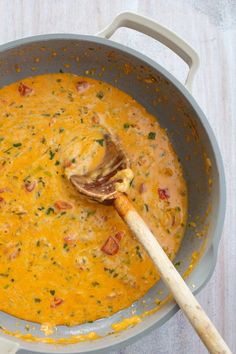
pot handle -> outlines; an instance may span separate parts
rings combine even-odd
[[[185,85],[189,91],[191,91],[193,80],[197,70],[199,66],[199,59],[198,55],[194,49],[186,43],[183,39],[178,36],[173,32],[154,21],[146,17],[130,12],[122,12],[114,19],[112,23],[95,35],[105,38],[110,38],[117,29],[121,27],[126,27],[140,32],[150,36],[155,39],[159,41],[175,52],[178,56],[184,60],[189,67],[189,71],[185,83]]]
[[[3,354],[15,354],[20,349],[20,345],[17,343],[4,338],[0,338],[0,353]]]

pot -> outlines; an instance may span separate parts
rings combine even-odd
[[[174,148],[182,163],[188,188],[189,200],[189,221],[182,244],[175,261],[179,266],[180,273],[186,275],[186,281],[195,294],[203,287],[212,275],[216,262],[217,250],[222,230],[225,211],[225,181],[222,160],[216,140],[205,116],[190,93],[192,82],[198,66],[198,57],[194,50],[175,34],[151,20],[132,13],[119,14],[112,23],[96,36],[65,34],[54,34],[30,37],[0,46],[0,86],[6,85],[29,76],[53,72],[65,71],[101,79],[126,92],[137,100],[152,114],[157,117],[162,127],[166,128]],[[56,343],[48,344],[39,324],[32,324],[1,312],[0,317],[0,325],[8,331],[1,332],[0,345],[1,353],[15,353],[20,349],[51,353],[104,353],[132,342],[164,323],[179,310],[173,300],[165,301],[158,311],[151,311],[133,326],[128,326],[123,331],[114,332],[111,326],[125,318],[131,318],[135,315],[139,315],[156,307],[155,301],[157,293],[160,300],[165,299],[168,294],[161,280],[141,299],[128,308],[121,311],[108,318],[74,327],[59,326],[56,332],[50,336]],[[189,71],[185,86],[178,81],[162,67],[147,57],[133,50],[108,39],[119,27],[129,27],[157,39],[178,54],[189,65]],[[58,339],[71,337],[80,334],[88,334],[87,340],[65,345],[58,344]],[[100,336],[95,340],[89,340],[90,332],[95,332]],[[30,341],[29,333],[38,338],[38,341]],[[22,338],[12,333],[19,332],[27,335]],[[26,330],[26,325],[30,325],[30,331]],[[130,319],[130,323],[136,322]]]

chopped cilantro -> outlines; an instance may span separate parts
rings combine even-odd
[[[95,281],[93,281],[92,284],[93,287],[99,286],[101,284],[99,282]]]
[[[34,302],[36,303],[40,303],[41,301],[41,299],[39,298],[34,298]]]
[[[42,207],[44,206],[40,207],[38,207],[39,212],[40,211],[46,208]]]
[[[55,152],[54,152],[51,150],[50,149],[49,154],[50,157],[49,157],[51,161],[54,157],[55,155]]]
[[[149,132],[148,137],[148,139],[153,140],[155,140],[156,134],[155,132]]]
[[[89,210],[87,213],[87,217],[88,217],[95,214],[96,212],[96,210]]]
[[[103,146],[104,144],[104,139],[99,139],[95,140],[100,146]]]
[[[99,91],[98,93],[97,91],[96,97],[100,99],[100,100],[103,99],[104,95],[104,92],[103,91]]]
[[[41,142],[43,144],[47,143],[46,142],[46,141],[45,137],[42,137]]]
[[[14,143],[13,145],[14,147],[18,147],[22,146],[22,143]]]
[[[143,259],[142,256],[141,251],[140,253],[140,248],[141,247],[137,246],[135,247],[137,256],[141,259]]]
[[[130,187],[133,185],[134,177],[129,183]]]
[[[144,204],[144,206],[147,213],[149,211],[149,207],[148,204]]]
[[[60,128],[59,129],[59,133],[65,132],[63,131],[66,130],[62,127]]]
[[[57,160],[55,163],[56,166],[60,165],[60,162]]]
[[[50,293],[53,297],[55,294],[55,290],[50,290]]]
[[[50,207],[49,207],[46,212],[47,215],[50,215],[52,213],[53,215],[54,211],[54,208]]]
[[[64,243],[63,247],[67,253],[69,250],[69,245],[66,243]]]
[[[116,270],[114,269],[104,267],[104,270],[110,273],[111,274]]]
[[[129,130],[127,129],[131,126],[130,125],[129,123],[125,123],[123,126],[125,130]]]

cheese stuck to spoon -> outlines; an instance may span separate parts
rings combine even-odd
[[[115,187],[116,191],[124,193],[126,193],[130,187],[131,184],[134,177],[134,173],[133,172],[130,168],[127,168],[123,170],[117,172],[115,176],[113,176],[111,180],[113,180],[115,184]]]

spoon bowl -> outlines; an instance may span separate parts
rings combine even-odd
[[[118,174],[119,171],[127,171],[130,167],[130,163],[127,157],[118,140],[115,143],[115,138],[109,133],[104,134],[105,152],[104,157],[101,163],[94,169],[83,175],[75,174],[69,175],[69,179],[79,192],[80,193],[95,201],[102,202],[114,200],[116,197],[118,192],[116,188],[117,184],[123,184],[125,175],[127,178],[127,173],[122,176],[122,174]]]

